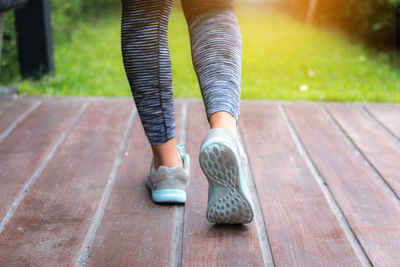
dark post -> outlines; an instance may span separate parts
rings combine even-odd
[[[4,17],[4,13],[0,11],[0,64],[1,64],[2,46],[3,33]],[[1,69],[1,65],[0,65],[0,69]]]
[[[396,9],[397,19],[397,43],[396,60],[396,64],[399,69],[400,67],[400,3],[397,3]]]
[[[25,78],[30,76],[37,78],[46,73],[53,73],[54,71],[53,49],[50,19],[50,8],[48,0],[29,0],[25,6],[19,9],[15,10],[15,19],[17,34],[20,69],[21,75]]]

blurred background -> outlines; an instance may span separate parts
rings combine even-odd
[[[249,99],[273,99],[343,101],[400,102],[399,15],[400,0],[236,0],[235,10],[241,30],[243,43],[242,90],[242,97]],[[120,30],[121,2],[113,0],[50,0],[51,35],[53,46],[55,71],[51,74],[44,73],[40,78],[24,77],[20,75],[14,10],[4,12],[4,28],[0,75],[0,86],[16,87],[21,94],[30,94],[118,96],[130,96],[131,92],[124,72],[120,44]],[[169,40],[173,74],[174,96],[179,97],[201,97],[199,86],[192,66],[188,30],[179,0],[175,0],[169,23]]]

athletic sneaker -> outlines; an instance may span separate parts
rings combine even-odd
[[[246,154],[238,138],[230,131],[224,128],[214,128],[209,131],[204,138],[200,147],[199,158],[200,165],[209,183],[208,202],[206,216],[209,221],[214,223],[229,224],[243,224],[250,223],[253,219],[254,214],[249,192],[246,185],[248,163]]]
[[[152,198],[154,202],[159,203],[185,203],[186,199],[186,191],[185,191],[189,181],[190,169],[190,159],[189,155],[183,152],[184,146],[182,145],[177,145],[178,150],[181,156],[183,164],[183,167],[179,166],[173,167],[170,168],[162,165],[156,170],[154,168],[154,158],[151,164],[150,170],[147,176],[146,183],[147,188],[151,191]]]
[[[215,128],[208,131],[201,144],[199,155],[199,160],[201,168],[207,178],[209,186],[208,191],[207,220],[214,223],[233,224],[244,224],[249,223],[253,220],[254,214],[249,192],[246,185],[247,171],[248,166],[246,154],[238,138],[230,131],[224,128]]]

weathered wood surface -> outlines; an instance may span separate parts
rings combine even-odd
[[[286,107],[292,122],[313,162],[326,183],[344,214],[362,247],[372,264],[379,266],[390,266],[399,261],[400,247],[400,238],[393,238],[400,233],[400,207],[380,185],[377,179],[366,166],[360,157],[344,142],[343,137],[317,106],[292,105]],[[396,155],[392,155],[394,161]],[[393,142],[393,146],[398,145]]]
[[[207,221],[205,216],[206,210],[208,191],[208,187],[206,179],[201,170],[197,157],[201,142],[209,127],[206,120],[204,108],[202,103],[197,102],[189,104],[188,117],[188,129],[187,133],[188,145],[188,152],[191,157],[191,183],[188,189],[188,194],[189,198],[185,206],[182,261],[183,266],[262,266],[263,262],[256,228],[254,223],[242,226],[238,225],[228,226],[215,225]]]
[[[118,148],[130,109],[127,101],[112,101],[91,103],[70,133],[38,180],[27,193],[14,216],[9,222],[0,236],[0,265],[5,265],[11,260],[15,265],[24,266],[28,265],[43,266],[68,265],[72,264],[89,227],[95,210],[100,199],[114,160],[117,155]],[[40,125],[32,125],[31,130],[43,128]],[[48,103],[53,105],[62,104],[55,101]],[[57,126],[61,120],[57,120],[52,123]],[[34,152],[36,148],[31,148],[29,152]],[[54,110],[48,113],[54,115]],[[7,145],[7,140],[2,143]],[[60,106],[59,112],[63,111]]]
[[[358,106],[340,105],[335,105],[329,105],[328,109],[336,121],[342,125],[343,129],[369,161],[384,178],[389,185],[396,191],[397,195],[400,195],[400,142],[399,145],[394,144],[394,138],[387,133],[378,126],[376,121],[372,120],[368,114],[364,109]],[[397,120],[390,124],[397,128],[400,123],[400,115]],[[392,159],[394,158],[398,159],[397,161]]]
[[[0,98],[0,104],[1,108],[0,111],[0,133],[5,132],[6,128],[10,126],[22,116],[32,108],[36,105],[40,105],[42,102],[31,98],[18,99],[8,98]]]
[[[344,233],[318,185],[302,158],[296,150],[296,146],[288,130],[277,106],[273,104],[257,103],[243,103],[240,120],[241,126],[253,171],[253,175],[256,183],[274,258],[276,265],[293,266],[297,265],[306,266],[318,265],[323,266],[339,266],[348,265],[357,266],[358,260]]]
[[[145,141],[146,137],[138,115],[136,116],[133,131],[124,160],[122,164],[118,179],[115,185],[104,217],[93,248],[91,266],[140,266],[147,262],[155,266],[171,266],[173,253],[176,205],[158,205],[153,203],[149,191],[145,186],[144,181],[149,170],[152,156],[150,146]],[[177,105],[176,110],[177,129],[178,139],[180,136],[181,119],[180,105]]]
[[[368,105],[366,109],[374,116],[375,116],[380,123],[388,130],[394,135],[395,135],[398,140],[400,140],[400,107],[399,105],[395,105],[389,104],[383,105],[375,104],[377,105],[370,104],[372,105]]]
[[[71,124],[74,118],[78,113],[83,104],[83,101],[73,101],[66,99],[61,99],[58,101],[43,103],[18,125],[14,129],[0,144],[0,219],[3,219],[5,215],[12,207],[13,202],[24,188],[24,187],[43,163],[60,137],[67,129]],[[0,119],[8,120],[3,115]],[[13,105],[18,106],[19,102],[17,102]],[[24,102],[20,103],[24,106]],[[8,124],[13,123],[9,121]]]
[[[288,266],[400,266],[400,162],[400,106],[395,104],[345,104],[309,102],[262,101],[242,101],[240,127],[244,144],[249,156],[251,179],[255,186],[251,191],[256,202],[256,220],[246,226],[215,226],[205,219],[208,188],[197,159],[200,143],[209,128],[202,101],[197,99],[180,99],[176,101],[177,135],[179,143],[184,143],[191,158],[191,180],[187,191],[188,199],[186,205],[158,205],[153,203],[144,182],[151,160],[151,151],[132,100],[128,98],[64,97],[23,97],[15,100],[0,98],[0,266],[153,266],[261,266],[265,265]]]

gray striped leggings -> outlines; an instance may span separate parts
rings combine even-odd
[[[168,20],[172,5],[172,0],[122,0],[121,41],[123,62],[136,107],[148,140],[153,145],[162,144],[176,136],[175,118],[172,85],[172,71],[168,43]],[[240,30],[233,6],[233,0],[181,0],[182,6],[189,30],[193,65],[195,70],[200,87],[208,118],[217,111],[225,111],[230,113],[238,120],[240,103],[241,77],[242,43]]]

